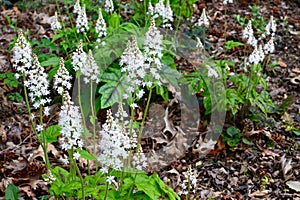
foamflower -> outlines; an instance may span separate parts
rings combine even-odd
[[[60,30],[62,27],[59,21],[58,20],[58,16],[56,11],[54,17],[54,18],[51,24],[51,28],[53,31],[58,30]]]
[[[61,96],[65,88],[66,89],[71,89],[71,85],[72,86],[70,82],[72,78],[69,74],[69,73],[65,67],[64,63],[64,59],[62,58],[60,58],[60,61],[59,68],[57,72],[54,76],[54,88]]]
[[[30,71],[32,67],[32,63],[33,59],[32,54],[32,50],[30,44],[25,38],[21,29],[19,29],[18,32],[18,37],[15,45],[12,51],[13,53],[13,67],[16,69],[17,73],[17,77],[21,75],[19,74],[26,74],[24,75],[30,74]]]
[[[89,30],[88,23],[87,15],[86,14],[86,10],[85,6],[83,6],[80,13],[78,15],[76,19],[76,28],[78,33],[81,32],[85,32]]]
[[[50,94],[49,87],[49,83],[47,79],[48,74],[44,72],[44,68],[42,67],[41,66],[38,60],[37,54],[33,54],[33,65],[27,80],[24,83],[29,92],[28,95],[30,99],[33,104],[34,108],[38,108],[45,105],[51,101],[51,100],[46,96]]]
[[[60,125],[61,129],[61,137],[59,140],[61,144],[62,149],[65,150],[70,150],[78,148],[82,148],[83,144],[81,137],[83,133],[82,122],[81,113],[80,115],[79,107],[74,105],[68,92],[66,90],[64,93],[64,104],[61,108],[61,110],[59,114],[59,120],[58,124]],[[78,160],[80,156],[78,153],[74,153],[74,158]]]

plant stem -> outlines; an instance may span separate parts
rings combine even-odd
[[[43,147],[44,155],[45,159],[46,167],[48,170],[51,168],[47,152],[47,142],[45,134],[45,132],[43,129],[40,134],[42,139],[41,143],[42,149]],[[40,105],[40,114],[39,112],[40,118],[40,125],[44,126],[43,125],[43,107],[44,106]]]
[[[151,86],[149,93],[148,100],[147,98],[147,103],[144,111],[141,125],[139,132],[138,139],[137,148],[137,152],[139,151],[140,141],[141,143],[141,138],[145,122],[146,118],[149,108],[151,98],[152,94],[153,86]]]

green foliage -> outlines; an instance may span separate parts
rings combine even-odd
[[[242,138],[242,134],[239,129],[234,126],[229,126],[231,127],[227,128],[226,132],[224,132],[222,133],[222,137],[225,143],[226,142],[228,145],[228,146],[232,148],[236,146],[236,144],[240,142]]]
[[[170,5],[173,10],[175,16],[180,19],[190,18],[193,13],[193,4],[197,2],[197,0],[184,0],[186,1],[178,0],[170,0]]]
[[[114,103],[121,102],[124,92],[124,86],[125,84],[123,83],[124,79],[119,69],[111,69],[111,72],[105,73],[103,75],[102,81],[106,83],[102,86],[100,88],[98,92],[101,94],[101,108],[106,108],[114,104]]]
[[[94,175],[89,175],[84,178],[84,183],[86,183],[84,190],[86,196],[91,196],[95,198],[100,200],[105,199],[105,195],[109,199],[115,200],[122,199],[144,199],[155,200],[161,198],[168,200],[176,200],[180,199],[173,189],[168,186],[161,180],[157,174],[153,174],[149,177],[144,171],[128,171],[122,172],[116,171],[112,171],[111,174],[119,181],[123,180],[119,184],[120,189],[116,190],[113,185],[106,184],[106,176],[99,172]],[[71,177],[69,172],[64,169],[59,167],[55,167],[52,171],[52,174],[55,179],[52,183],[50,189],[50,193],[53,195],[63,197],[73,197],[82,198],[81,194],[82,194],[81,190],[80,179],[75,177]],[[137,189],[139,192],[133,192],[133,189]],[[46,178],[45,174],[43,178]]]
[[[18,200],[20,196],[19,194],[19,190],[18,187],[17,187],[13,184],[8,184],[8,185],[5,191],[5,199],[8,200]]]
[[[21,97],[21,94],[17,92],[12,92],[14,93],[8,93],[7,96],[11,101],[22,102],[24,99],[22,95]]]
[[[59,125],[54,125],[50,126],[46,129],[44,133],[46,140],[47,143],[52,143],[57,142],[57,139],[60,134],[61,129]]]
[[[0,75],[0,79],[3,79],[4,81],[3,83],[15,88],[19,85],[19,83],[18,79],[16,79],[13,72],[4,72],[6,73],[1,73]]]
[[[0,80],[3,79],[3,83],[9,85],[10,87],[17,88],[19,84],[19,83],[18,79],[15,78],[14,73],[10,72],[0,73]],[[21,102],[23,101],[23,98],[19,92],[12,92],[5,95],[12,101]]]
[[[230,50],[231,49],[234,47],[242,46],[245,44],[238,42],[234,42],[236,41],[228,40],[230,41],[226,41],[225,48]]]

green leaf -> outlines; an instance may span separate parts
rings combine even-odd
[[[62,34],[55,34],[52,39],[52,42],[56,41],[56,40],[64,37],[64,34],[60,33]]]
[[[239,129],[235,128],[237,127],[231,126],[227,129],[226,133],[230,136],[233,137],[235,136],[240,132]]]
[[[239,42],[235,42],[231,40],[230,40],[226,42],[225,48],[228,49],[232,49],[233,47],[242,46],[245,44]]]
[[[98,92],[102,95],[101,98],[101,109],[106,108],[114,104],[115,103],[122,101],[122,97],[124,90],[124,85],[126,85],[122,82],[123,80],[122,75],[120,71],[121,70],[115,70],[111,73],[105,73],[102,78],[102,81],[107,83],[102,86],[101,86]]]
[[[158,189],[154,179],[150,179],[147,175],[143,174],[139,174],[136,178],[135,180],[135,184],[139,191],[142,191],[147,195],[153,200],[157,200],[161,195],[159,189]]]
[[[45,134],[46,139],[47,143],[52,143],[57,141],[57,137],[60,135],[61,127],[58,125],[54,125],[50,126],[46,129]]]
[[[80,155],[81,157],[88,160],[92,160],[96,161],[97,160],[92,154],[91,155],[88,151],[78,148],[76,150]]]
[[[120,15],[119,17],[117,13],[113,13],[110,17],[108,23],[110,27],[114,28],[118,28],[120,25]]]
[[[41,66],[55,66],[59,65],[60,59],[60,58],[56,56],[54,57],[50,57],[48,60],[41,62]]]
[[[245,144],[250,145],[255,145],[255,143],[245,138],[242,138],[242,142]]]
[[[102,94],[101,99],[101,108],[103,109],[108,107],[114,104],[114,103],[121,102],[122,100],[122,96],[124,89],[124,88],[121,81],[117,82],[113,82],[107,83],[104,85],[99,89],[99,93]]]
[[[52,80],[54,76],[57,72],[59,68],[59,65],[53,67],[51,67],[53,68],[49,70],[48,75],[49,80]]]
[[[134,184],[134,179],[131,177],[127,177],[125,178],[124,179],[124,183],[122,187],[122,191],[120,195],[123,196],[129,195],[128,194],[128,193]]]
[[[166,194],[167,194],[170,199],[171,200],[180,200],[180,197],[175,193],[173,189],[164,183],[157,174],[153,174],[149,177],[153,179],[154,179],[159,186],[160,189]]]
[[[291,131],[297,136],[300,136],[300,132],[295,130]]]
[[[6,189],[5,192],[5,199],[8,200],[18,200],[20,196],[19,193],[18,187],[17,187],[13,184],[9,184]]]

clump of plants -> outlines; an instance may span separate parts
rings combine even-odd
[[[51,28],[55,34],[52,39],[44,39],[40,41],[29,41],[22,30],[19,30],[17,39],[12,50],[15,75],[7,74],[0,76],[8,84],[13,87],[21,81],[23,85],[24,96],[34,135],[42,147],[48,173],[43,175],[44,180],[50,184],[49,195],[58,198],[131,199],[180,199],[179,195],[155,174],[147,175],[148,162],[141,145],[141,141],[151,101],[155,93],[169,104],[170,89],[186,84],[191,85],[193,94],[200,93],[207,117],[213,112],[226,112],[232,117],[241,113],[249,114],[251,107],[257,107],[263,114],[267,114],[272,103],[268,95],[264,72],[264,68],[269,62],[268,56],[274,52],[275,22],[272,16],[265,28],[263,37],[257,40],[252,29],[252,20],[248,21],[240,41],[226,41],[224,49],[230,50],[235,47],[244,46],[245,58],[243,63],[237,64],[229,60],[203,59],[204,72],[197,69],[183,76],[177,71],[174,59],[177,55],[176,48],[192,48],[199,53],[206,51],[205,36],[210,24],[205,9],[194,27],[198,35],[190,44],[175,45],[177,32],[184,17],[191,17],[193,0],[185,1],[182,7],[178,7],[178,1],[145,1],[141,3],[135,2],[133,8],[135,12],[131,20],[125,21],[121,16],[123,11],[121,5],[111,0],[106,0],[103,6],[96,8],[87,2],[77,0],[75,4],[70,6],[66,1],[66,13],[60,11],[59,6],[53,17]],[[186,179],[181,186],[180,195],[189,198],[191,193],[196,191],[196,175],[191,168],[185,173]],[[47,151],[48,143],[57,143],[64,154],[60,158],[61,166],[52,167]],[[241,140],[242,135],[238,128],[231,126],[222,135],[231,148]],[[51,111],[49,105],[55,101],[61,102],[58,124],[49,126],[45,120]],[[98,125],[97,111],[108,108],[105,124]],[[144,106],[141,118],[137,121],[136,116],[142,101]],[[51,51],[46,54],[39,53],[39,48],[47,48]],[[79,164],[84,161],[87,172],[83,173]],[[212,95],[221,93],[213,91],[224,91],[225,98]],[[63,17],[67,12],[70,21],[62,21]],[[45,71],[45,66],[51,66],[50,71]],[[269,37],[265,44],[260,43]],[[253,52],[248,55],[248,48]]]

